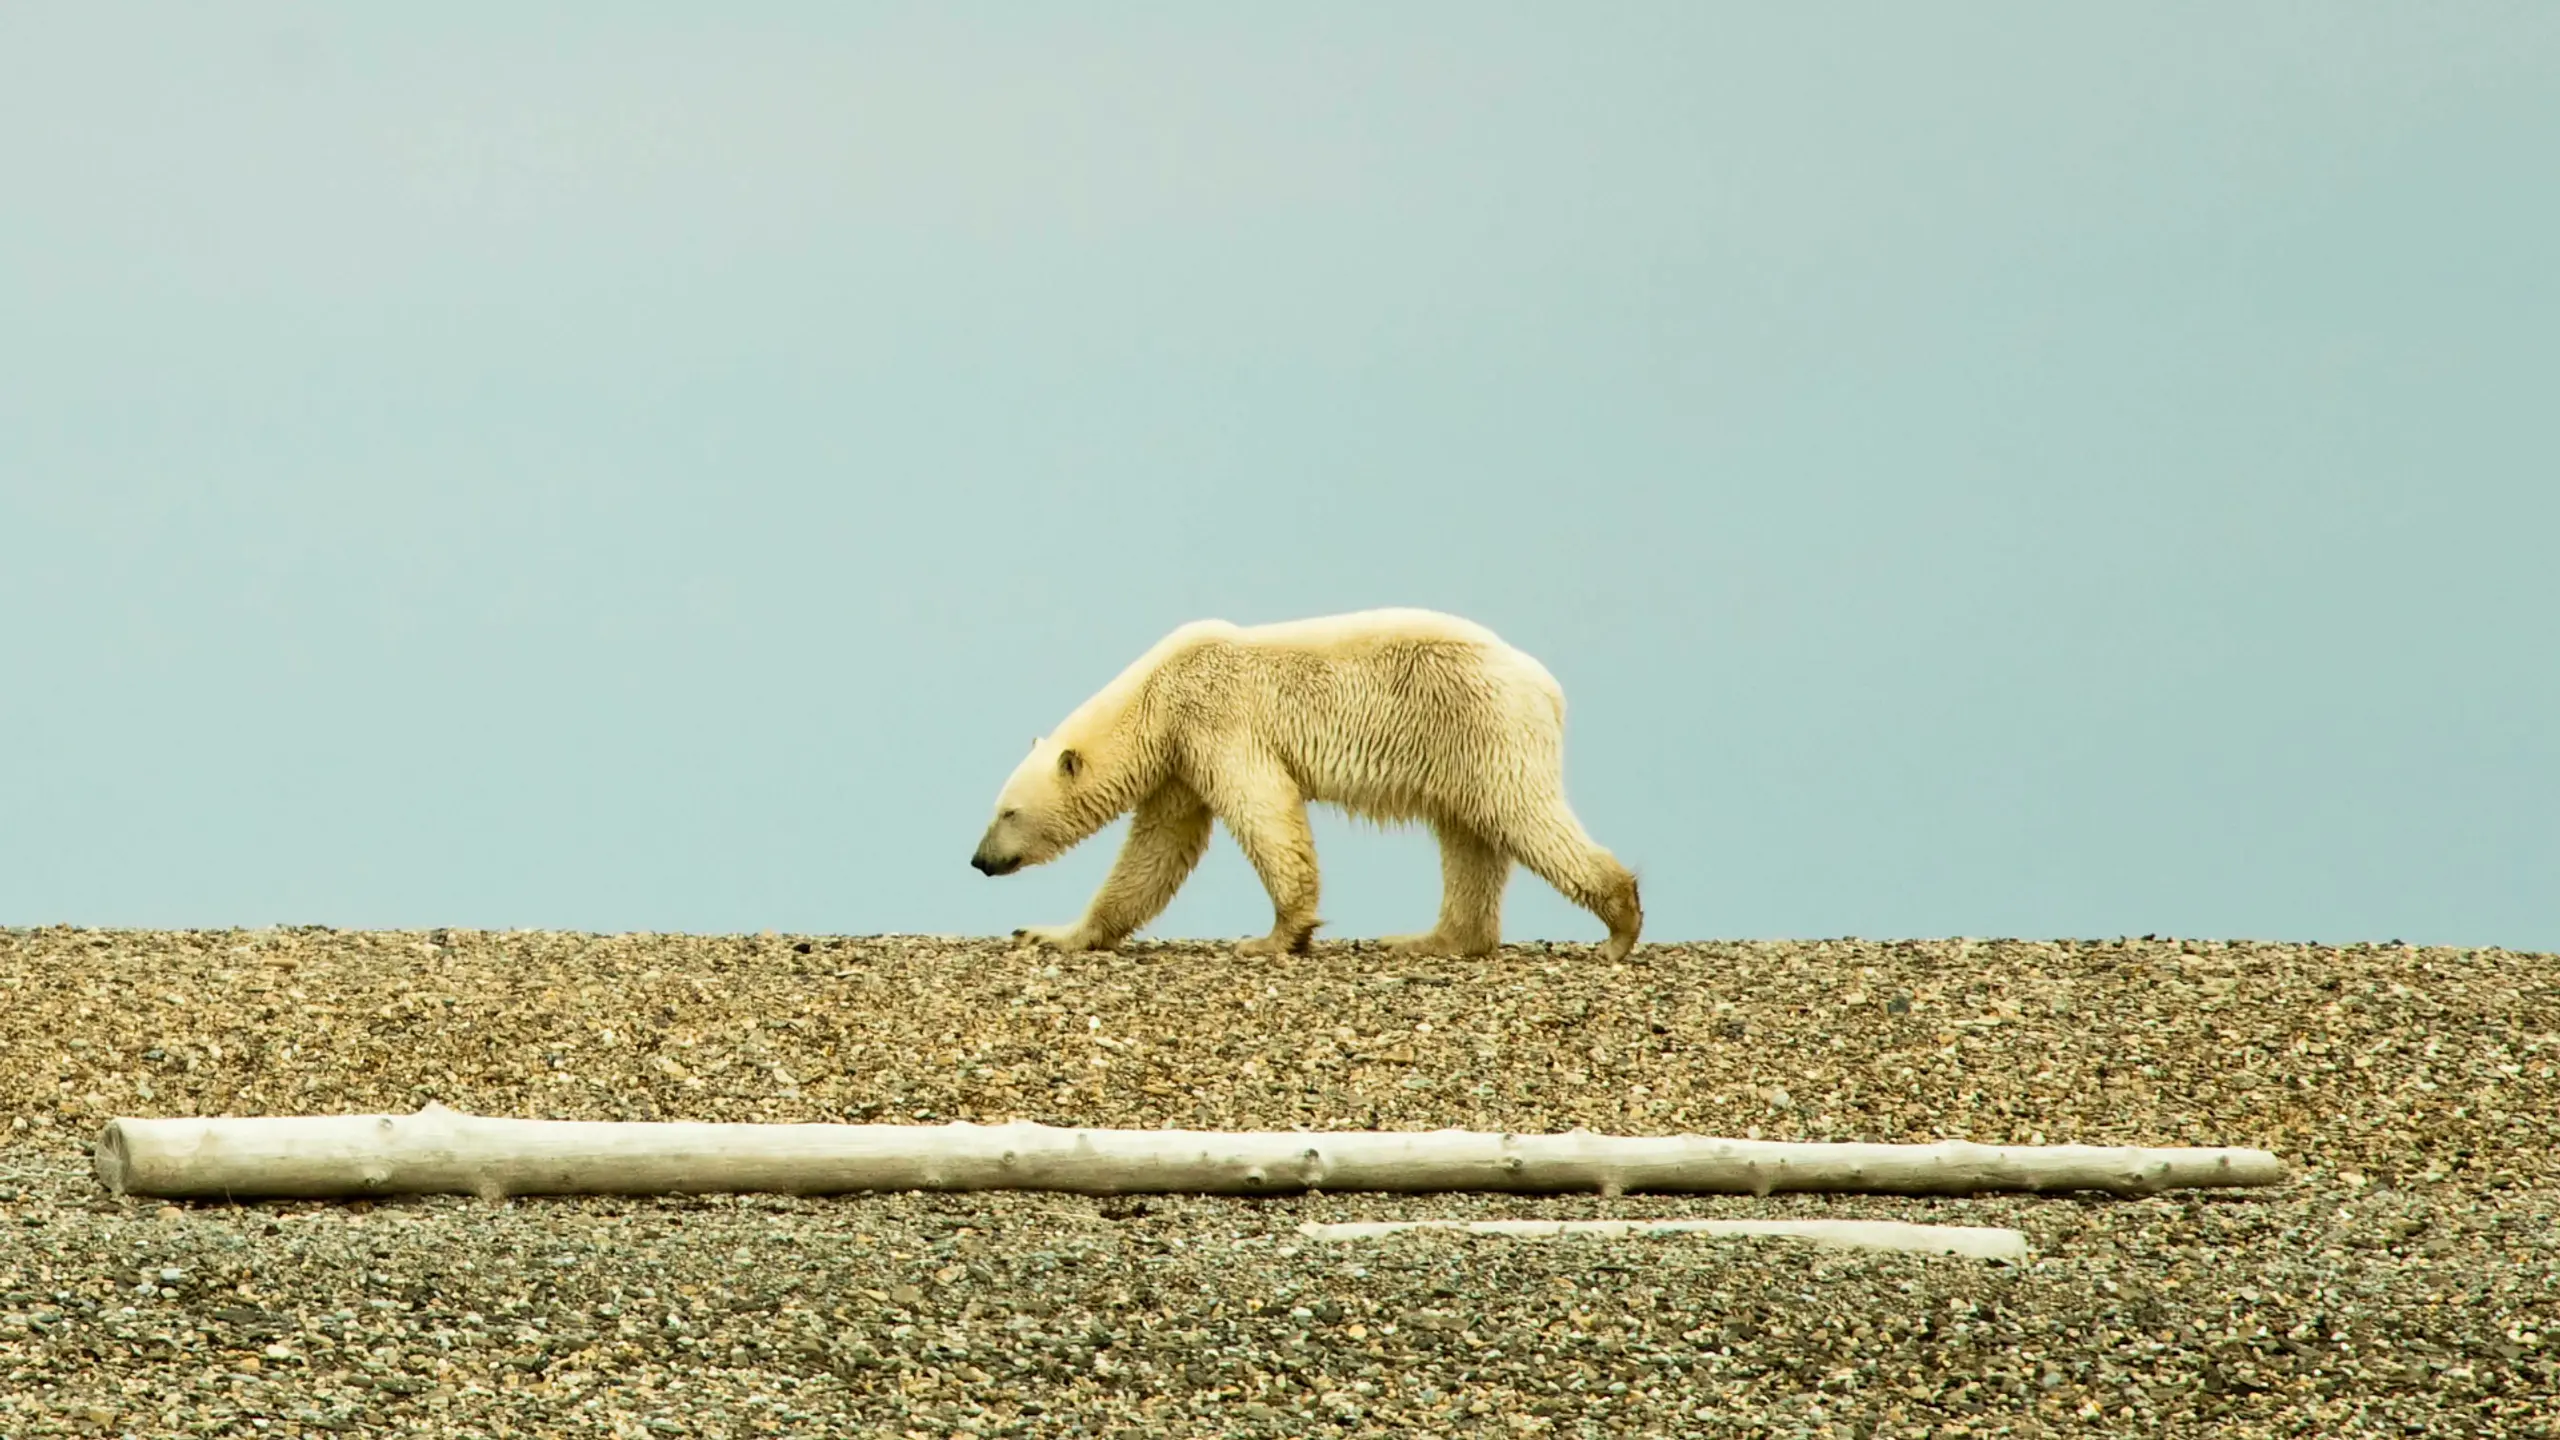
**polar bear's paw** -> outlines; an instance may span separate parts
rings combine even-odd
[[[1015,940],[1036,946],[1071,952],[1110,948],[1079,924],[1022,927],[1012,932]]]
[[[1492,938],[1453,936],[1436,929],[1429,932],[1381,937],[1378,944],[1389,953],[1402,956],[1479,957],[1490,954],[1497,948]]]
[[[1304,955],[1310,953],[1316,922],[1294,930],[1287,927],[1277,928],[1271,933],[1241,941],[1236,948],[1236,955],[1246,958],[1267,958],[1290,954]]]

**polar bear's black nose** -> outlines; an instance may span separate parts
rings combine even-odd
[[[999,876],[1008,874],[1019,867],[1019,858],[994,859],[982,852],[972,856],[971,865],[981,873],[988,876]]]

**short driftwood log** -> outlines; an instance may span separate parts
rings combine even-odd
[[[1731,1219],[1681,1218],[1557,1220],[1521,1219],[1464,1221],[1449,1219],[1304,1223],[1298,1229],[1311,1239],[1329,1242],[1375,1239],[1414,1230],[1452,1230],[1479,1236],[1534,1238],[1700,1235],[1722,1238],[1784,1238],[1841,1248],[1959,1256],[2018,1263],[2029,1255],[2025,1233],[2012,1228],[1833,1219]]]
[[[1772,1142],[1697,1136],[1614,1137],[1577,1130],[1559,1134],[1468,1132],[1226,1132],[1060,1128],[1028,1122],[915,1126],[796,1123],[600,1122],[476,1117],[431,1103],[413,1115],[116,1119],[103,1128],[93,1155],[97,1177],[114,1192],[174,1198],[345,1197],[436,1192],[484,1195],[975,1190],[1266,1195],[1312,1191],[1765,1194],[1811,1192],[1923,1195],[2094,1190],[2134,1196],[2171,1189],[2278,1184],[2286,1169],[2274,1155],[2255,1149]]]

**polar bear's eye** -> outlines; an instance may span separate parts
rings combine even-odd
[[[1001,812],[1000,819],[1004,819],[1009,820],[1017,817],[1019,813],[1018,809],[1012,808],[1007,808]]]

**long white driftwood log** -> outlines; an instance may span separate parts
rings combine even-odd
[[[1015,1189],[1091,1193],[1283,1194],[1301,1191],[1699,1193],[1756,1194],[1809,1191],[1955,1195],[1993,1191],[2097,1190],[2142,1195],[2169,1188],[2269,1185],[2286,1174],[2275,1155],[2255,1149],[1791,1143],[1690,1136],[1652,1137],[1471,1132],[1226,1132],[1060,1128],[1025,1122],[931,1126],[530,1120],[478,1117],[431,1104],[413,1115],[114,1119],[102,1131],[93,1154],[97,1176],[114,1192],[169,1197],[337,1197],[402,1193],[623,1194]]]
[[[1960,1256],[2014,1262],[2024,1259],[2029,1251],[2024,1233],[2010,1228],[1828,1219],[1722,1219],[1682,1218],[1651,1220],[1434,1220],[1304,1223],[1299,1232],[1319,1241],[1364,1240],[1415,1229],[1450,1229],[1478,1235],[1538,1238],[1583,1235],[1606,1237],[1699,1234],[1720,1237],[1781,1237],[1846,1248]]]

